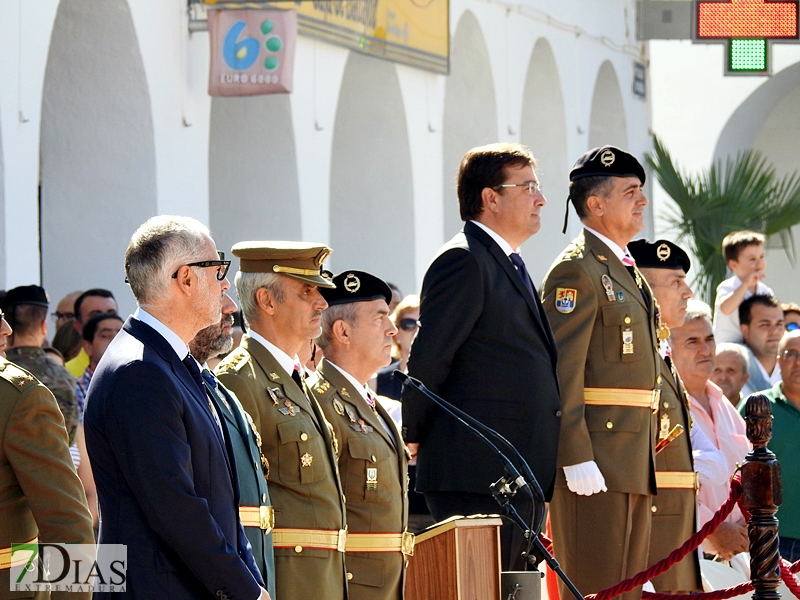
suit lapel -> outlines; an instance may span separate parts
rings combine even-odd
[[[230,424],[228,428],[229,432],[234,428],[242,438],[252,461],[258,463],[260,460],[260,456],[254,456],[252,450],[251,444],[249,443],[250,437],[250,429],[241,412],[241,408],[237,404],[237,402],[226,388],[218,381],[218,389],[221,394],[224,395],[230,407],[226,406],[222,408],[226,420]]]
[[[475,224],[469,221],[464,224],[464,235],[470,235],[481,241],[487,248],[489,252],[510,279],[512,283],[525,300],[541,332],[548,341],[553,361],[556,361],[556,344],[547,320],[538,298],[532,297],[513,264],[498,245],[488,234]],[[536,293],[536,286],[531,282],[532,287]]]
[[[209,406],[209,399],[197,385],[195,381],[170,344],[156,331],[148,325],[130,316],[124,326],[127,332],[144,343],[158,354],[170,367],[175,376],[198,404],[209,420],[217,436],[218,441],[224,448],[225,444],[216,421]]]

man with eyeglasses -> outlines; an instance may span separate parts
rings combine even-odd
[[[238,514],[239,482],[229,431],[216,397],[207,390],[197,361],[189,352],[189,344],[199,331],[221,319],[225,291],[231,287],[225,277],[230,262],[220,258],[207,228],[195,220],[186,217],[156,216],[143,223],[132,236],[125,254],[125,273],[138,307],[106,350],[94,374],[86,400],[85,433],[100,503],[100,553],[105,544],[127,544],[127,593],[131,598],[218,599],[265,600],[269,598]],[[95,592],[94,599],[113,598],[112,592]]]
[[[559,372],[563,401],[556,487],[550,507],[555,555],[579,590],[588,595],[638,573],[647,567],[653,497],[656,493],[654,446],[658,431],[656,420],[662,381],[656,327],[655,296],[625,247],[644,227],[644,211],[649,201],[642,192],[646,173],[636,157],[612,145],[592,149],[578,159],[570,173],[569,197],[584,228],[552,265],[543,284],[543,302],[559,348]],[[620,596],[621,600],[639,600],[641,587]],[[571,593],[561,583],[562,599]]]
[[[74,320],[73,325],[78,334],[82,335],[83,327],[93,315],[104,313],[116,313],[118,308],[112,292],[102,288],[92,288],[79,295],[74,304]],[[82,347],[77,356],[65,363],[65,367],[76,379],[82,376],[91,360]]]
[[[555,474],[561,407],[556,369],[557,351],[548,321],[518,248],[541,228],[540,212],[545,203],[535,171],[536,161],[528,148],[519,144],[498,143],[474,148],[463,156],[457,177],[457,193],[463,230],[441,248],[428,269],[422,284],[419,330],[413,344],[408,364],[410,375],[447,400],[506,437],[515,446],[529,464],[548,500],[551,494]],[[423,395],[406,384],[403,396],[403,434],[412,456],[417,456],[417,491],[423,492],[435,521],[458,515],[498,513],[500,508],[488,489],[505,471],[498,457],[459,422],[439,409]],[[521,555],[527,543],[510,519],[500,528],[503,570],[522,570],[527,562]],[[530,500],[520,493],[512,500],[518,512],[528,520],[531,513]]]
[[[800,559],[800,469],[796,468],[800,460],[800,382],[800,331],[793,331],[784,335],[778,346],[778,359],[783,379],[771,388],[762,392],[770,401],[773,415],[772,432],[769,447],[783,467],[782,471],[783,501],[778,511],[777,517],[780,522],[780,556],[792,563]],[[738,411],[744,416],[745,404],[743,401]]]

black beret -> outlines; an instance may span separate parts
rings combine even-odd
[[[49,299],[45,291],[41,286],[35,285],[30,285],[26,286],[21,286],[8,290],[0,308],[4,309],[11,306],[21,304],[37,305],[47,307],[49,307]]]
[[[645,268],[683,269],[685,273],[689,272],[691,264],[688,254],[679,246],[668,240],[661,239],[654,242],[650,242],[644,239],[640,239],[630,242],[627,246],[628,250],[636,262],[638,267]]]
[[[613,146],[604,146],[599,148],[595,148],[582,155],[576,162],[570,172],[570,182],[584,177],[593,176],[638,177],[643,186],[646,179],[645,172],[642,166],[634,156]]]
[[[329,305],[384,299],[388,305],[391,301],[392,293],[388,285],[382,280],[366,272],[351,270],[340,273],[332,278],[336,288],[319,287],[319,291]]]

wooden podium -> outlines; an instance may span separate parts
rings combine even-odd
[[[416,536],[414,555],[410,557],[404,596],[405,600],[499,600],[501,591],[500,527],[503,521],[498,517],[481,516],[466,518],[457,516],[442,522]]]

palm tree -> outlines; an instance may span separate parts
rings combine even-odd
[[[779,240],[793,266],[795,258],[795,244],[791,228],[800,222],[800,178],[797,172],[778,179],[775,169],[762,154],[754,150],[739,152],[736,157],[718,161],[698,176],[679,171],[665,146],[654,135],[654,151],[647,159],[660,185],[678,206],[667,218],[668,223],[679,232],[679,240],[685,241],[700,262],[697,279],[703,299],[713,305],[717,285],[725,278],[727,267],[721,249],[722,239],[729,233],[742,230],[756,231],[772,237],[773,242]]]

